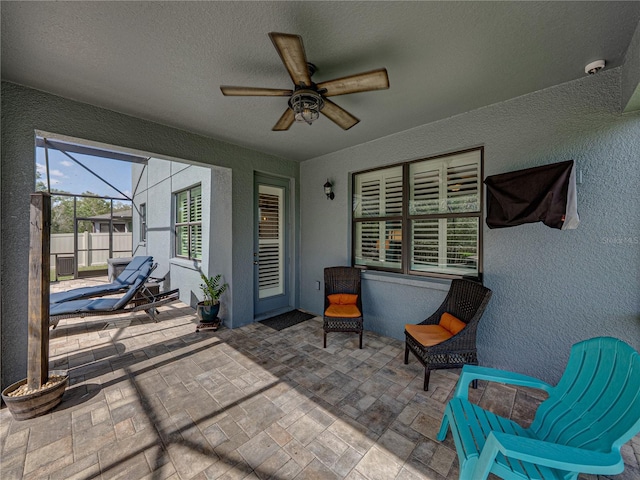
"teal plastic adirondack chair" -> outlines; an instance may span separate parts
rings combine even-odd
[[[506,479],[576,479],[579,473],[600,474],[616,474],[623,471],[624,463],[620,453],[621,446],[640,431],[640,354],[622,341],[607,337],[600,337],[578,343],[573,346],[565,372],[555,387],[529,376],[493,369],[468,365],[464,366],[453,397],[447,405],[437,440],[443,441],[450,426],[460,462],[460,479],[484,480],[491,473]],[[523,428],[516,423],[487,411],[468,401],[468,384],[477,379],[538,388],[548,392],[549,396],[539,407],[530,428]]]

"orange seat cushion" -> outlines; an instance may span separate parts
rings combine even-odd
[[[356,305],[346,305],[330,304],[325,312],[325,316],[329,317],[348,318],[357,318],[362,316],[359,310]]]
[[[357,302],[358,294],[349,294],[339,293],[335,294],[328,295],[329,302],[332,304],[341,305],[355,305]]]
[[[419,325],[407,324],[405,327],[406,332],[410,334],[417,342],[426,347],[436,345],[454,336],[447,330],[439,325]]]
[[[440,320],[439,325],[450,332],[452,335],[456,335],[458,333],[466,327],[466,323],[454,316],[446,312],[442,314]]]

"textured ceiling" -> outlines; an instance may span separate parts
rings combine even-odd
[[[584,76],[584,65],[596,59],[607,59],[607,69],[620,65],[640,16],[640,2],[125,2],[1,2],[2,79],[294,160],[308,159]],[[220,84],[291,89],[290,79],[266,33],[273,31],[302,35],[308,60],[317,65],[316,82],[383,67],[388,69],[391,89],[336,97],[332,99],[362,121],[346,132],[323,116],[311,126],[296,123],[286,132],[270,131],[286,107],[286,97],[224,97],[219,90]]]

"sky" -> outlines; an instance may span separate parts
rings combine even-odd
[[[48,150],[51,188],[65,191],[75,194],[83,193],[88,191],[103,196],[122,198],[122,195],[83,168],[60,151],[51,148]],[[74,153],[70,153],[71,156],[92,170],[126,195],[131,197],[132,189],[131,170],[132,164],[128,162]],[[46,161],[44,148],[39,146],[36,150],[36,169],[41,175],[40,180],[46,184]]]

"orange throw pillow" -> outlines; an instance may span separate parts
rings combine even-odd
[[[356,305],[358,294],[345,294],[341,293],[339,294],[334,294],[328,295],[328,297],[330,304],[339,305]]]
[[[454,336],[466,327],[466,323],[465,323],[456,317],[446,312],[441,315],[439,325],[448,331]]]

